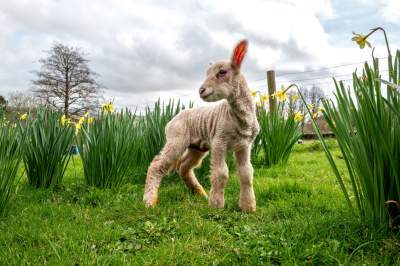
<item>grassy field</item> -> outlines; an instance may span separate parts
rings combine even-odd
[[[127,184],[116,190],[102,190],[84,186],[81,162],[78,157],[71,160],[61,190],[40,190],[31,188],[23,180],[17,197],[8,216],[0,220],[0,265],[10,264],[15,265],[61,265],[122,265],[126,264],[149,265],[174,265],[205,264],[209,265],[254,264],[292,265],[296,264],[327,265],[350,264],[360,265],[369,264],[400,264],[400,235],[363,225],[349,209],[318,143],[308,142],[296,147],[287,166],[278,166],[267,169],[255,166],[255,188],[258,208],[255,214],[245,214],[238,210],[239,184],[235,174],[231,173],[230,180],[226,190],[226,207],[221,210],[208,208],[206,200],[191,194],[176,176],[167,177],[161,187],[158,207],[146,210],[142,205],[143,184]],[[343,169],[344,164],[334,143],[330,142],[337,160]],[[208,177],[201,176],[202,183],[209,189]]]

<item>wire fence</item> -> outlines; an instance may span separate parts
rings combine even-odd
[[[278,84],[286,85],[294,83],[298,84],[301,87],[311,87],[313,86],[320,87],[325,90],[329,94],[333,90],[334,86],[333,78],[346,82],[352,81],[352,76],[354,71],[357,70],[358,65],[362,70],[364,62],[372,62],[372,59],[363,61],[338,64],[333,65],[316,69],[310,69],[302,71],[281,71],[277,70],[276,77]],[[257,90],[266,90],[267,87],[266,76],[262,78],[260,77],[249,81],[250,87]],[[388,69],[383,69],[379,71],[384,79],[388,73]],[[383,60],[388,58],[387,57],[379,57],[375,59]]]

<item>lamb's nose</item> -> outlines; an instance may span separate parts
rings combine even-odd
[[[202,87],[199,89],[199,93],[200,95],[204,93],[206,89],[207,88]]]

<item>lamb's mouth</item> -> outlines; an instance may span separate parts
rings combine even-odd
[[[203,99],[205,99],[213,94],[213,92],[211,92],[205,95],[201,95],[199,96]]]

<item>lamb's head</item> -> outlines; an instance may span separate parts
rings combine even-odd
[[[210,102],[217,101],[223,99],[227,99],[233,96],[233,95],[237,95],[238,85],[243,77],[240,73],[240,67],[245,55],[247,51],[248,43],[245,39],[237,44],[234,50],[232,55],[231,60],[218,61],[210,65],[209,69],[207,71],[207,77],[199,90],[200,97],[205,101]]]

